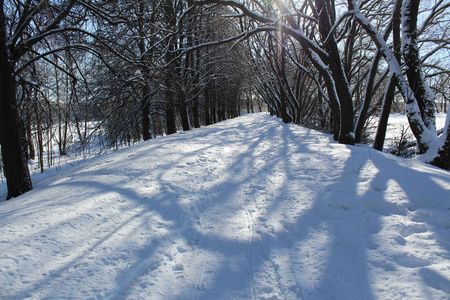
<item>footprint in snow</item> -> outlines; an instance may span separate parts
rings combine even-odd
[[[398,255],[395,259],[397,263],[401,266],[408,268],[413,268],[429,266],[432,263],[427,259],[423,259],[411,254],[406,254],[402,255]]]
[[[450,280],[442,276],[442,275],[435,271],[427,268],[422,268],[419,273],[427,284],[431,287],[435,289],[441,290],[446,293],[450,294]]]
[[[415,223],[417,224],[404,225],[400,230],[400,234],[405,238],[412,235],[416,233],[423,233],[428,231],[428,230],[425,224]]]

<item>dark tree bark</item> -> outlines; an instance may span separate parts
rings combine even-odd
[[[213,93],[210,104],[210,105],[211,123],[214,124],[218,122],[218,115],[217,117],[218,112],[217,105],[216,96],[216,91],[213,91]]]
[[[208,88],[207,86],[204,92],[204,98],[205,96],[204,103],[205,122],[206,127],[207,126],[212,124],[211,115],[211,96]]]
[[[280,109],[282,119],[284,123],[291,123],[292,120],[288,113],[288,105],[289,99],[286,91],[289,87],[286,78],[286,69],[285,71],[286,63],[286,59],[285,46],[284,48],[285,42],[285,38],[283,33],[280,43],[284,46],[279,47],[278,60],[278,69],[277,71],[279,75],[280,101],[281,108]]]
[[[168,134],[172,134],[177,132],[176,124],[175,107],[175,93],[173,83],[173,73],[172,75],[173,70],[169,69],[165,72],[167,72],[166,77],[166,84],[165,89],[166,87],[165,96],[166,106],[165,110],[166,118],[166,133]]]
[[[388,88],[383,98],[383,102],[374,143],[373,148],[381,151],[383,150],[389,116],[391,109],[392,103],[394,99],[395,93],[395,81],[391,76]],[[398,0],[395,4],[392,20],[392,26],[394,51],[394,55],[399,62],[401,62],[401,56],[400,52],[401,48],[401,38],[400,34],[401,28],[401,13],[402,1]]]
[[[44,16],[50,18],[42,23],[35,19],[47,8],[53,9],[53,6],[46,6],[47,2],[20,1],[15,3],[11,2],[5,5],[4,0],[0,0],[0,118],[0,142],[4,167],[4,172],[8,187],[7,200],[16,197],[32,189],[32,185],[30,177],[24,148],[21,142],[23,136],[15,89],[16,63],[22,60],[27,53],[33,53],[34,46],[51,35],[70,30],[66,27],[60,27],[61,22],[66,19],[77,0],[69,0],[58,4],[62,5],[55,11],[49,11]],[[5,9],[14,11],[15,20],[6,21]],[[26,31],[31,24],[38,26],[34,32]],[[17,22],[12,28],[11,23]]]
[[[176,119],[175,110],[173,100],[173,92],[167,89],[166,94],[166,107],[165,111],[166,115],[166,132],[169,136],[169,134],[173,134],[177,132]]]
[[[200,121],[199,106],[199,102],[198,97],[195,97],[193,101],[193,114],[194,128],[200,128]]]
[[[0,89],[1,93],[0,100],[0,141],[4,173],[6,178],[8,191],[7,196],[7,200],[19,196],[32,189],[31,179],[29,174],[27,162],[24,150],[21,144],[21,129],[15,90],[15,81],[13,75],[13,67],[9,61],[6,46],[5,17],[2,9],[0,12]],[[3,0],[0,3],[3,8]]]
[[[435,130],[435,110],[434,95],[426,82],[419,53],[418,38],[417,21],[418,17],[420,0],[409,0],[405,2],[403,9],[403,47],[402,51],[406,66],[405,69],[409,84],[419,105],[422,119],[428,129]],[[424,153],[426,149],[419,144],[419,152]]]
[[[142,121],[143,139],[144,141],[152,138],[151,133],[150,111],[149,87],[148,82],[144,83],[144,84],[142,96]]]
[[[326,41],[324,47],[329,56],[328,61],[328,65],[331,71],[340,106],[339,115],[334,117],[339,119],[339,143],[348,144],[354,144],[354,138],[351,134],[353,131],[353,120],[354,116],[352,98],[348,81],[345,73],[337,43],[335,39],[334,34],[330,34],[335,17],[334,6],[334,1],[315,0],[316,8],[319,14],[319,30],[323,41]]]
[[[27,109],[26,114],[26,121],[25,125],[26,135],[26,146],[27,150],[26,153],[27,159],[35,160],[35,150],[32,136],[31,119],[31,114]]]
[[[178,73],[179,63],[176,51],[176,36],[170,36],[166,37],[167,43],[165,55],[166,64],[167,66],[165,70],[165,89],[166,87],[165,95],[166,107],[165,111],[166,115],[166,133],[169,134],[177,133],[176,118],[177,86],[176,88],[179,78]],[[162,6],[164,13],[165,22],[168,30],[176,31],[177,21],[177,1],[169,0],[162,1]]]
[[[446,138],[443,147],[440,148],[438,152],[438,156],[431,161],[431,164],[443,169],[450,170],[450,128],[446,127],[446,132],[443,133]]]
[[[149,67],[147,64],[151,63],[151,57],[152,53],[147,49],[145,42],[145,38],[147,34],[152,35],[152,32],[149,33],[145,31],[144,27],[145,19],[146,9],[144,1],[140,1],[139,5],[138,16],[139,37],[138,45],[140,53],[141,59],[143,60],[141,70],[144,75],[144,81],[142,91],[141,107],[142,119],[142,125],[143,141],[151,139],[151,132],[150,109],[150,85],[149,87],[150,75]],[[153,18],[154,12],[151,15],[151,22],[154,22]]]
[[[187,107],[185,99],[186,98],[184,94],[180,90],[179,95],[179,100],[178,98],[179,104],[179,112],[181,120],[182,126],[183,131],[187,131],[190,130],[190,127],[188,114]]]
[[[395,79],[391,78],[386,92],[383,98],[383,103],[378,123],[377,130],[373,147],[375,149],[381,151],[383,150],[387,127],[388,122],[392,104],[395,94],[395,86],[396,88]]]

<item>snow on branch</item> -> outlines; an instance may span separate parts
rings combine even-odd
[[[397,87],[405,100],[407,113],[411,128],[418,141],[428,149],[436,144],[437,140],[437,136],[435,130],[434,132],[427,127],[421,117],[421,112],[413,92],[407,81],[404,77],[399,63],[383,38],[379,32],[361,12],[358,4],[353,0],[349,0],[349,13],[352,14],[361,26],[368,34],[378,48],[388,64],[389,68],[395,79]]]

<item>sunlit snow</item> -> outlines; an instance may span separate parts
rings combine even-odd
[[[0,299],[450,299],[450,173],[412,159],[406,160],[376,151],[367,146],[348,146],[338,144],[328,135],[294,125],[288,125],[266,114],[252,114],[192,131],[154,139],[89,161],[37,180],[33,191],[15,199],[0,203]],[[5,194],[3,183],[0,194]]]

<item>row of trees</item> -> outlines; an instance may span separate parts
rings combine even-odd
[[[251,45],[256,47],[252,52],[255,63],[256,73],[260,83],[259,92],[270,108],[286,122],[295,122],[330,130],[340,143],[351,144],[362,141],[369,117],[375,113],[380,113],[374,147],[381,150],[383,146],[388,118],[394,98],[398,94],[402,96],[411,129],[416,139],[419,154],[428,153],[432,164],[450,169],[450,134],[447,126],[442,132],[436,129],[435,115],[437,99],[448,98],[449,16],[450,3],[442,0],[431,1],[407,0],[366,1],[344,0],[284,1],[280,0],[262,1],[195,0],[200,5],[219,5],[228,7],[240,21],[248,25],[243,29],[253,37]],[[266,36],[260,37],[261,31],[265,32]],[[434,87],[428,82],[435,82]]]
[[[433,153],[429,162],[449,170],[449,129],[444,130],[439,138],[435,125],[436,102],[445,110],[450,94],[448,87],[449,70],[446,59],[449,55],[449,4],[442,0],[368,0],[357,3],[352,0],[273,1],[243,0],[118,0],[114,1],[68,0],[0,0],[2,5],[0,16],[0,87],[3,92],[0,98],[0,142],[9,200],[33,188],[27,166],[28,159],[37,157],[43,171],[45,156],[55,146],[61,156],[67,154],[73,144],[80,152],[95,144],[104,147],[113,147],[214,123],[238,115],[245,109],[249,112],[262,108],[261,99],[271,112],[286,121],[328,131],[341,143],[350,144],[363,141],[368,120],[375,115],[380,115],[374,147],[382,150],[389,112],[396,97],[401,95],[420,153]]]
[[[88,1],[78,0],[53,1],[30,0],[24,1],[2,0],[0,18],[0,81],[2,93],[0,97],[0,138],[4,173],[7,180],[8,198],[16,197],[32,188],[27,162],[29,158],[37,158],[42,171],[46,160],[44,153],[52,154],[53,146],[60,156],[67,154],[71,144],[81,151],[95,144],[102,147],[117,147],[121,145],[210,124],[239,115],[243,104],[241,94],[247,93],[243,85],[245,74],[239,63],[244,51],[241,46],[219,45],[212,47],[199,46],[238,33],[237,24],[223,17],[219,8],[207,9],[193,5],[193,1],[171,0],[158,1],[153,0]],[[48,165],[53,160],[47,157]]]

